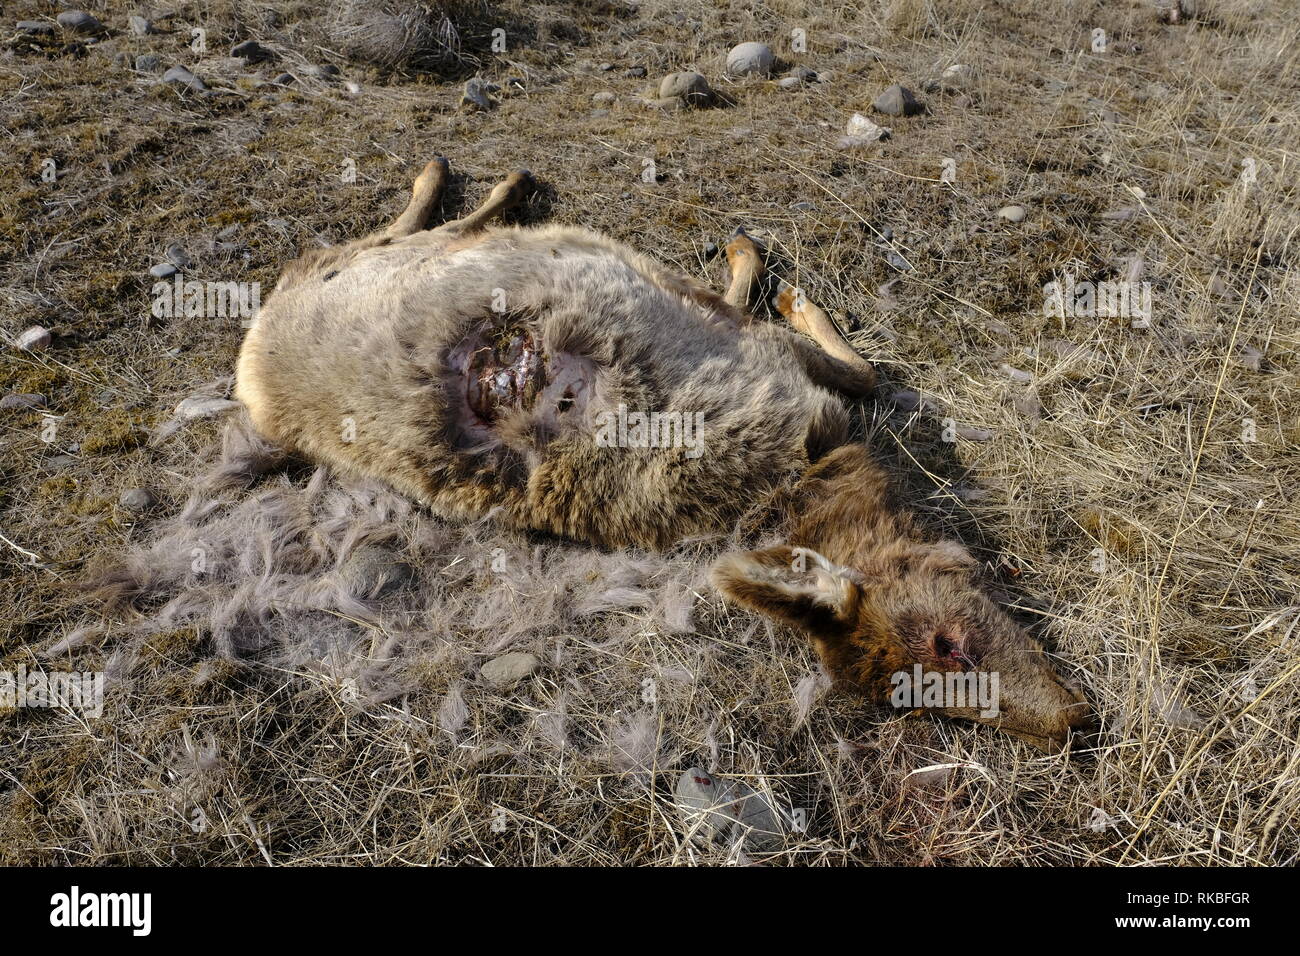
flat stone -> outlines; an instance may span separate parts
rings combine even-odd
[[[48,329],[41,326],[32,326],[20,333],[15,342],[17,348],[27,351],[45,351],[51,343],[51,334]]]
[[[525,652],[511,652],[486,662],[482,667],[480,672],[482,677],[491,684],[498,687],[510,686],[533,674],[539,668],[539,661],[533,654]]]
[[[56,28],[55,24],[45,21],[22,20],[15,25],[20,32],[30,35],[46,35],[53,34]]]
[[[207,91],[207,86],[203,81],[184,66],[177,65],[168,69],[163,75],[162,81],[169,84],[185,86],[196,91]]]
[[[70,31],[82,34],[95,34],[103,32],[104,28],[101,22],[91,14],[80,10],[66,10],[57,15],[56,20],[60,27]]]
[[[46,407],[46,396],[36,393],[9,393],[0,400],[0,410],[26,410],[41,409]]]

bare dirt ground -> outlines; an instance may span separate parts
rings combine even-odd
[[[459,60],[374,66],[309,3],[86,4],[109,34],[23,33],[18,20],[53,20],[61,6],[28,0],[5,5],[0,41],[3,189],[0,194],[0,394],[42,395],[44,407],[0,409],[0,669],[107,672],[102,715],[0,706],[0,863],[653,864],[754,860],[793,864],[1294,864],[1300,854],[1300,592],[1296,257],[1300,26],[1287,3],[1208,0],[1172,25],[1147,2],[675,3],[496,4],[453,8]],[[598,228],[717,286],[726,277],[712,250],[740,222],[764,233],[781,273],[822,304],[883,375],[877,399],[862,406],[863,428],[929,521],[977,549],[991,583],[1095,701],[1104,726],[1094,748],[1049,756],[979,727],[900,715],[826,691],[802,639],[722,606],[702,574],[722,542],[693,542],[672,555],[605,555],[557,542],[445,526],[379,489],[349,489],[297,465],[219,503],[250,522],[200,525],[229,563],[206,580],[166,575],[153,605],[107,615],[74,586],[87,571],[177,532],[187,499],[216,456],[220,420],[164,428],[183,397],[227,394],[241,331],[238,317],[154,317],[153,267],[179,242],[193,259],[185,278],[274,284],[279,268],[305,246],[363,235],[401,210],[413,175],[436,153],[452,161],[451,215],[514,168],[529,167],[544,186],[520,217]],[[257,508],[301,508],[315,561],[342,568],[360,542],[382,545],[415,581],[384,598],[312,599],[249,620],[239,588],[257,577]],[[750,784],[802,816],[803,829],[765,852],[693,845],[672,802],[677,776],[693,764]],[[1065,279],[1150,283],[1151,318],[1047,314],[1043,286]],[[790,91],[768,78],[726,79],[725,52],[749,39],[822,76]],[[699,69],[731,103],[667,112],[643,104],[666,72]],[[542,667],[515,688],[492,687],[480,666],[507,649],[536,653]],[[914,89],[928,110],[905,119],[872,114],[871,101],[893,82]],[[855,111],[893,130],[877,145],[836,148]],[[499,86],[487,111],[461,109],[461,85],[475,75]],[[227,53],[251,37],[276,55],[251,66]],[[46,351],[21,351],[13,343],[33,324],[53,333]],[[208,95],[160,79],[175,63],[200,76]],[[159,499],[142,512],[118,501],[136,486]],[[972,68],[960,84],[940,80],[953,63]],[[133,12],[154,20],[146,36],[127,27]],[[998,217],[1012,203],[1027,211],[1021,223]]]

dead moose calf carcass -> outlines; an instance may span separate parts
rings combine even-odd
[[[1089,720],[1083,698],[1061,682],[1041,648],[976,587],[973,558],[955,541],[930,542],[886,501],[886,477],[864,445],[848,442],[848,410],[838,394],[863,397],[874,387],[874,370],[842,339],[824,312],[784,283],[773,304],[792,328],[751,319],[746,307],[764,268],[758,247],[740,230],[726,246],[732,283],[722,296],[607,238],[571,227],[516,228],[488,224],[525,197],[533,184],[528,172],[511,174],[470,216],[424,231],[449,173],[441,157],[419,175],[409,207],[387,229],[339,247],[313,251],[289,265],[247,335],[239,360],[236,393],[265,437],[348,474],[378,477],[448,518],[470,520],[492,512],[511,527],[549,532],[603,547],[663,548],[689,535],[729,531],[743,512],[768,495],[780,497],[782,547],[725,555],[712,576],[726,598],[797,627],[810,636],[830,676],[876,700],[890,698],[895,674],[997,673],[1000,701],[995,712],[945,701],[945,713],[993,724],[1042,747],[1055,748]]]

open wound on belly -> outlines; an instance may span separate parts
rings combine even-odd
[[[485,322],[466,336],[448,355],[452,409],[458,429],[470,445],[491,444],[497,437],[497,427],[504,417],[520,411],[530,412],[533,426],[549,432],[562,421],[579,420],[587,405],[596,372],[590,359],[567,352],[547,352],[530,324],[520,319],[501,323]]]

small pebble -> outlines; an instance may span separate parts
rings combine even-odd
[[[511,652],[491,660],[483,665],[480,672],[482,677],[489,683],[497,687],[507,687],[515,684],[534,673],[539,668],[539,661],[533,654],[524,652]]]
[[[136,57],[134,64],[135,70],[139,72],[158,73],[162,71],[162,63],[161,59],[157,54],[151,53],[145,53]]]
[[[998,366],[1003,375],[1012,381],[1021,384],[1027,384],[1032,381],[1032,374],[1026,371],[1017,369],[1005,363]]]
[[[125,509],[138,513],[147,512],[157,502],[154,496],[148,489],[141,487],[124,490],[119,498],[119,504]]]
[[[250,39],[241,42],[232,47],[231,52],[232,57],[243,59],[248,63],[259,62],[271,58],[271,52],[263,47],[256,40]]]
[[[998,211],[998,216],[1003,219],[1013,223],[1018,223],[1023,221],[1027,215],[1027,211],[1024,206],[1018,205],[1009,205],[1002,208]]]
[[[647,70],[645,67],[637,66],[625,71],[624,76],[628,78],[641,78],[647,76]]]
[[[202,80],[185,67],[177,65],[170,68],[164,73],[162,78],[163,82],[175,85],[185,86],[199,92],[206,91],[208,88]]]
[[[27,351],[45,351],[51,343],[51,334],[48,329],[40,326],[33,326],[20,333],[15,342],[17,348]]]
[[[464,109],[483,111],[490,111],[494,105],[489,93],[491,85],[482,79],[475,77],[467,81],[463,88],[460,106]]]
[[[592,97],[592,102],[601,105],[607,105],[612,103],[616,100],[616,96],[613,92],[605,91],[596,93]]]
[[[179,270],[175,265],[169,262],[155,264],[149,270],[149,274],[155,278],[164,279],[174,276]]]
[[[152,24],[147,18],[137,15],[132,15],[128,17],[128,26],[132,33],[138,36],[144,36],[152,33]]]
[[[283,72],[274,77],[272,82],[276,85],[283,86],[291,85],[296,82],[296,79],[292,73],[287,72]]]
[[[778,87],[785,90],[796,90],[803,87],[804,82],[801,78],[794,76],[789,76],[780,79],[777,83]]]
[[[44,395],[33,393],[9,393],[0,400],[0,410],[24,410],[41,409],[46,407],[46,399]]]
[[[23,20],[18,22],[16,26],[20,32],[30,35],[46,35],[54,33],[56,28],[54,24],[46,21]]]

